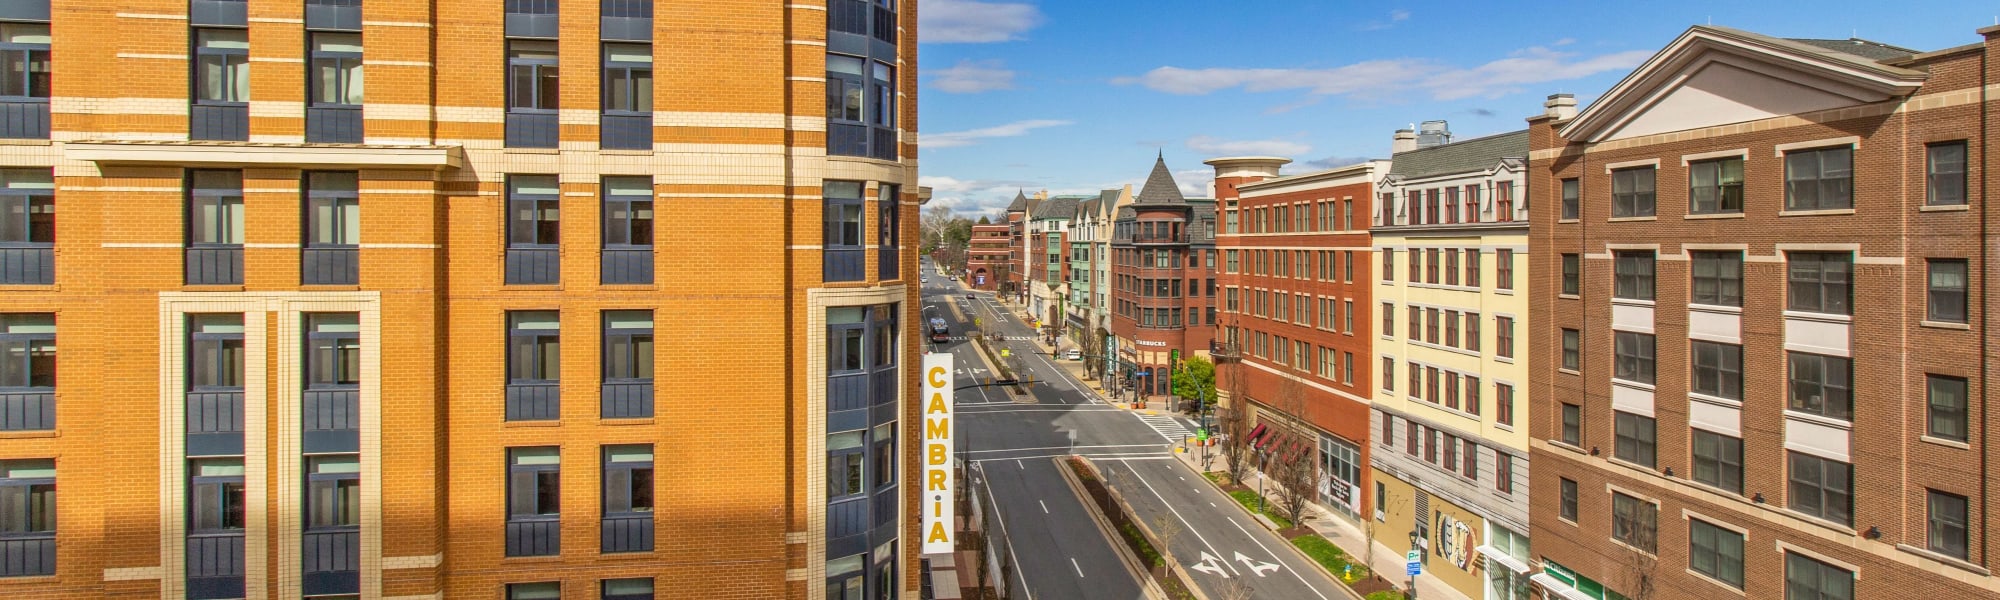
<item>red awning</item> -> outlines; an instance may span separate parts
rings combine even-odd
[[[1261,448],[1263,441],[1261,438],[1267,431],[1267,425],[1260,424],[1252,430],[1245,440],[1254,443],[1257,447]]]

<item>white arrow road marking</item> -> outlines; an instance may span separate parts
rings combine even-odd
[[[1231,577],[1219,564],[1221,564],[1221,559],[1205,551],[1200,553],[1202,559],[1199,563],[1189,566],[1188,568],[1195,570],[1209,573],[1226,579]]]
[[[1238,550],[1235,554],[1235,560],[1243,563],[1255,573],[1258,577],[1265,577],[1267,572],[1277,571],[1281,566],[1273,563],[1261,563],[1252,559]]]

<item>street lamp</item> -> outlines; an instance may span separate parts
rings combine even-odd
[[[1411,573],[1408,577],[1408,587],[1407,600],[1416,600],[1417,596],[1417,590],[1415,584],[1415,574]],[[1418,545],[1419,537],[1419,532],[1413,529],[1409,534],[1409,546],[1411,553],[1420,552]]]

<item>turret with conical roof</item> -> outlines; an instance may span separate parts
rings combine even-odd
[[[1135,199],[1135,204],[1184,204],[1186,201],[1170,171],[1165,164],[1162,156],[1156,158],[1156,162],[1140,193]]]
[[[1025,195],[1024,191],[1017,191],[1017,195],[1008,206],[1004,212],[1025,212],[1029,210],[1029,200]]]

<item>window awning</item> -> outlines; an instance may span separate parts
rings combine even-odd
[[[1560,580],[1545,573],[1537,573],[1529,577],[1530,582],[1539,585],[1549,592],[1566,600],[1602,600],[1587,595],[1564,583]]]
[[[1262,437],[1268,430],[1265,424],[1260,424],[1252,430],[1245,440],[1254,443],[1257,447],[1261,448],[1263,442]]]
[[[1489,562],[1499,564],[1518,574],[1526,574],[1531,570],[1527,564],[1513,558],[1505,552],[1488,545],[1475,546],[1475,551],[1486,557]]]

